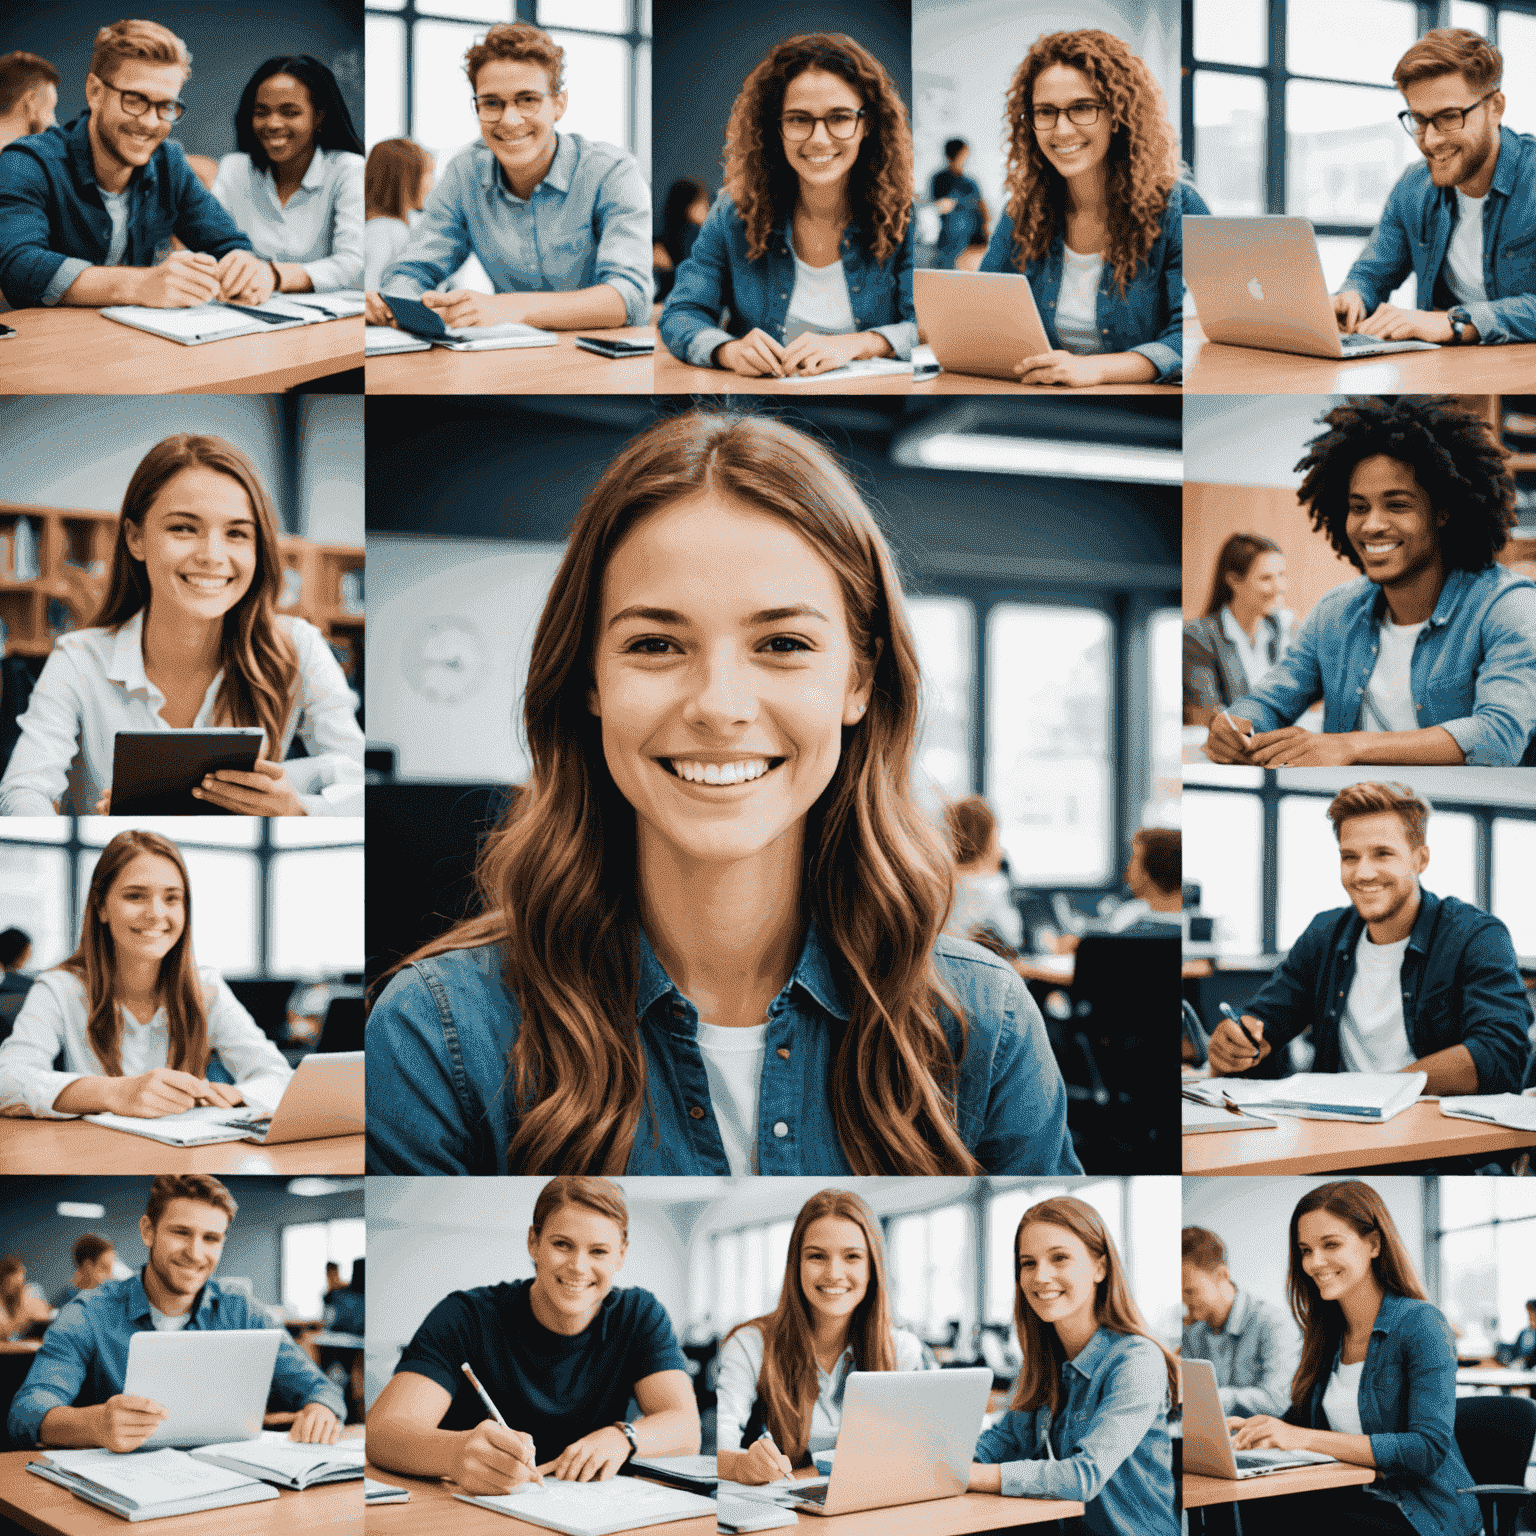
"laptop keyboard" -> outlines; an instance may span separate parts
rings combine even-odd
[[[829,1485],[820,1485],[795,1495],[797,1502],[817,1504],[824,1504],[829,1490]]]

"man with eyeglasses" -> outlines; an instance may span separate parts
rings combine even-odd
[[[163,26],[145,20],[123,20],[98,32],[85,88],[88,110],[68,124],[16,141],[0,153],[0,289],[13,307],[40,305],[185,307],[221,298],[259,304],[274,290],[276,277],[229,215],[199,182],[180,146],[166,137],[185,109],[177,98],[189,74],[191,59],[182,40]],[[175,235],[188,249],[169,249]]]
[[[1451,345],[1536,342],[1536,138],[1500,127],[1506,99],[1500,89],[1501,55],[1476,33],[1461,28],[1427,31],[1401,58],[1392,76],[1408,105],[1399,118],[1426,162],[1405,172],[1391,192],[1379,224],[1333,302],[1340,329],[1394,340],[1417,339]],[[1419,308],[1405,310],[1384,301],[1413,271]]]
[[[641,325],[648,319],[653,295],[650,192],[633,157],[617,147],[555,129],[566,110],[564,51],[540,28],[520,22],[495,25],[465,56],[482,141],[457,155],[440,177],[403,251],[379,281],[381,293],[420,299],[452,328],[513,321],[556,330]],[[470,291],[433,292],[472,256],[477,256],[497,291],[493,298]],[[395,324],[379,293],[366,295],[369,324]]]

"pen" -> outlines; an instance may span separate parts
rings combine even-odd
[[[1234,1023],[1254,1049],[1256,1056],[1261,1054],[1262,1049],[1258,1040],[1253,1036],[1230,1005],[1224,1001],[1219,1004],[1219,1011],[1229,1020]]]
[[[1244,740],[1248,740],[1251,732],[1247,735],[1240,731],[1235,720],[1225,708],[1222,712],[1223,717],[1237,734]]]
[[[508,1427],[504,1418],[475,1375],[468,1363],[464,1362],[461,1366],[462,1371],[496,1422],[503,1427]]]

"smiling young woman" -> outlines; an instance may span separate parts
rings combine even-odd
[[[486,843],[478,876],[485,912],[419,951],[390,981],[369,1018],[370,1167],[379,1172],[890,1173],[1079,1172],[1065,1127],[1065,1092],[1038,1013],[1013,970],[977,946],[941,935],[953,882],[946,852],[911,797],[920,679],[898,579],[883,537],[851,481],[816,442],[774,419],[688,412],[647,431],[614,460],[579,513],[534,638],[523,713],[533,771],[508,820]]]

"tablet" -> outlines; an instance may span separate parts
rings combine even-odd
[[[252,772],[265,737],[259,728],[241,728],[214,728],[116,733],[112,780],[111,815],[162,815],[173,816],[234,814],[190,794],[204,776],[221,768]]]
[[[130,1336],[123,1394],[152,1398],[170,1412],[144,1444],[146,1448],[193,1446],[254,1439],[259,1437],[279,1347],[286,1333],[275,1329],[187,1329],[175,1332],[141,1331]]]

